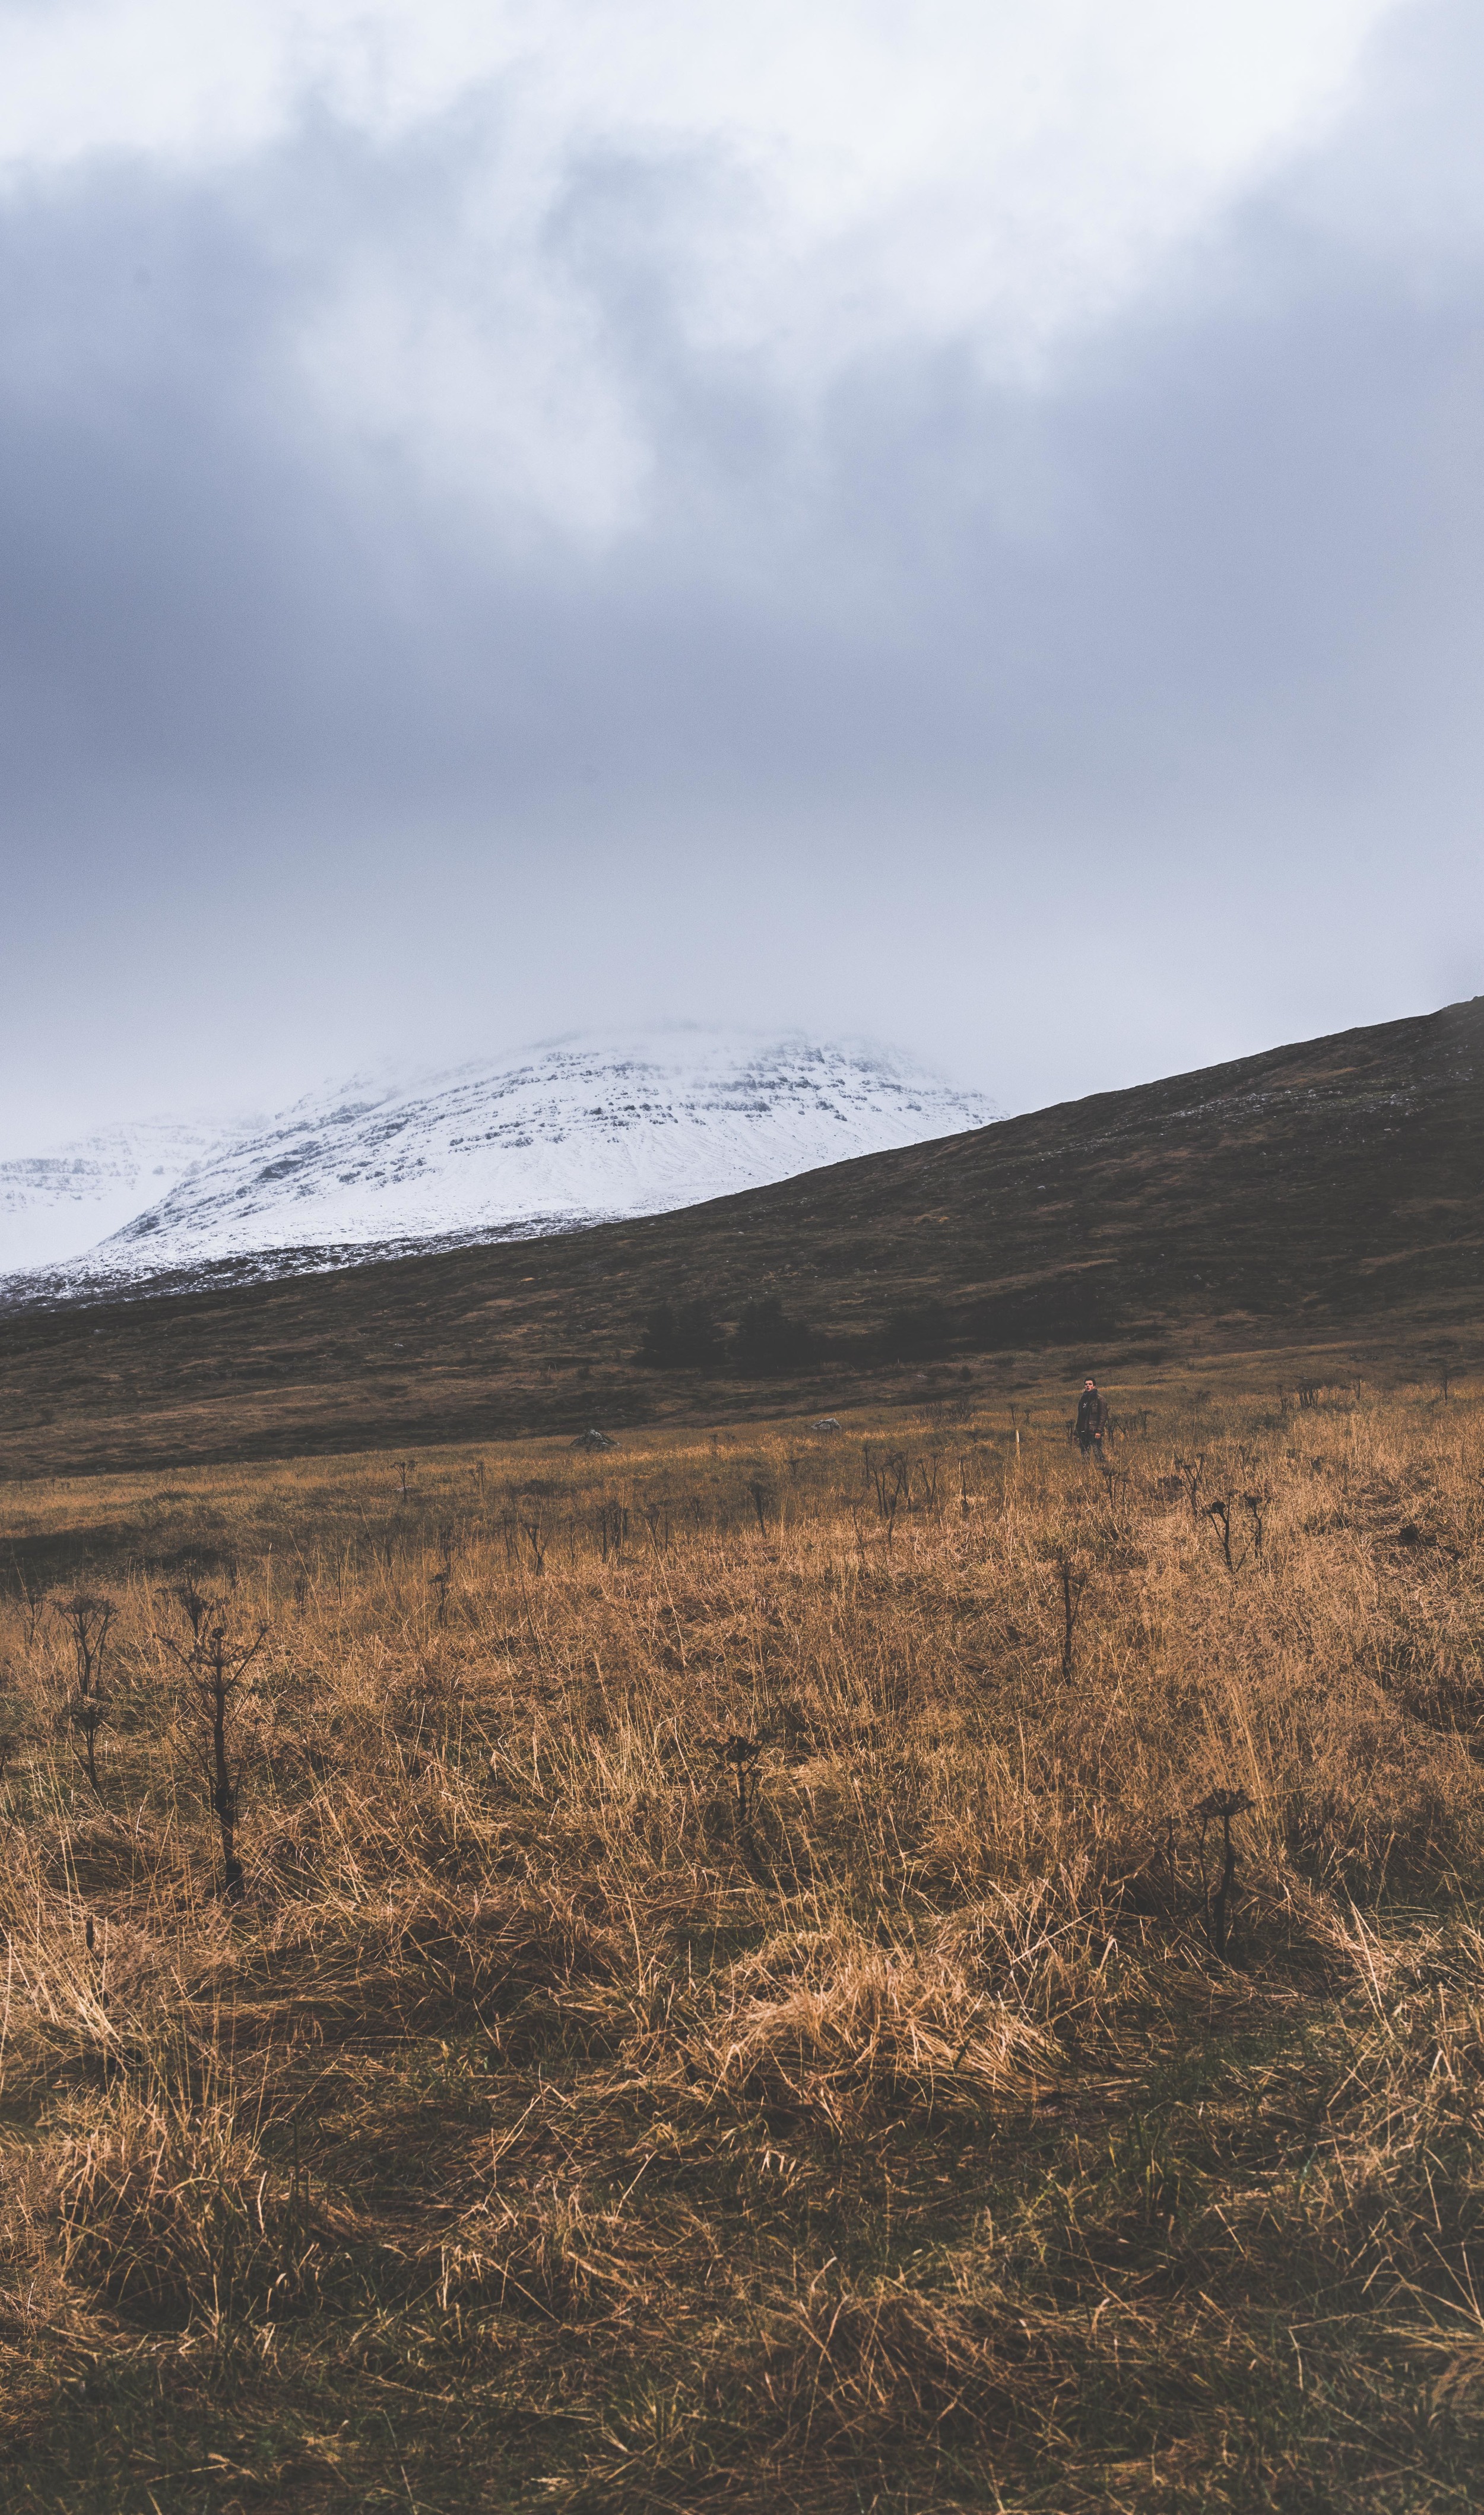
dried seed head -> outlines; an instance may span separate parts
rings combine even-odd
[[[1250,1810],[1256,1803],[1247,1793],[1240,1790],[1215,1790],[1191,1812],[1194,1817],[1208,1821],[1218,1819],[1229,1821]]]

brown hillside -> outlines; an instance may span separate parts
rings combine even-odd
[[[1095,1095],[927,1145],[863,1158],[683,1212],[536,1242],[506,1243],[249,1285],[209,1284],[122,1300],[10,1310],[0,1334],[0,1456],[11,1472],[284,1454],[517,1432],[890,1394],[906,1375],[987,1357],[1055,1358],[1057,1369],[1179,1353],[1338,1347],[1384,1365],[1437,1349],[1472,1350],[1484,1246],[1484,998],[1424,1016],[1364,1028],[1119,1093]],[[633,1359],[646,1310],[657,1299],[707,1295],[723,1320],[769,1291],[825,1340],[817,1366],[776,1381],[641,1370]]]

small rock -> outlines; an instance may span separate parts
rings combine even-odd
[[[590,1427],[574,1437],[570,1445],[573,1449],[593,1452],[613,1450],[619,1445],[613,1438],[596,1427]]]
[[[808,1428],[816,1432],[832,1433],[841,1431],[842,1427],[838,1419],[833,1416],[825,1416],[811,1421]]]

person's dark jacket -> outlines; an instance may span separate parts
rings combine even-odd
[[[1099,1391],[1095,1389],[1084,1389],[1078,1404],[1076,1429],[1079,1438],[1102,1436],[1107,1421],[1107,1407]]]

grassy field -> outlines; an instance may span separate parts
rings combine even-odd
[[[1067,1445],[1062,1402],[846,1419],[639,1434],[597,1456],[553,1440],[8,1486],[0,1549],[5,1919],[0,2347],[6,2509],[182,2515],[188,2509],[922,2510],[1446,2510],[1477,2505],[1484,2432],[1484,1411],[1470,1393],[1124,1394],[1105,1474]]]

